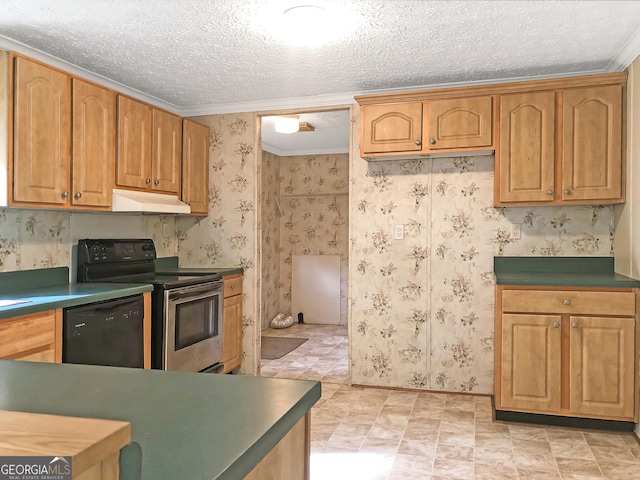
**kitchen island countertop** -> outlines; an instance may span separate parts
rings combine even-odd
[[[244,478],[258,463],[308,411],[320,397],[321,387],[319,382],[230,375],[222,375],[63,364],[51,364],[0,360],[0,410],[6,410],[126,421],[131,423],[131,444],[121,451],[121,480],[223,480]]]

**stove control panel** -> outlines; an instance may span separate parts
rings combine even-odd
[[[78,265],[86,264],[125,263],[129,262],[150,261],[156,259],[156,250],[152,239],[81,239],[78,244]]]

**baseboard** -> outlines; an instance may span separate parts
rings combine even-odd
[[[494,410],[496,420],[544,425],[561,426],[575,428],[581,428],[599,430],[605,430],[619,432],[628,432],[633,433],[635,428],[635,422],[595,419],[591,418],[571,417],[530,413],[499,410]]]

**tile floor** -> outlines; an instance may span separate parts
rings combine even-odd
[[[593,479],[640,480],[640,445],[632,435],[493,422],[490,397],[356,387],[346,385],[346,334],[337,327],[295,325],[289,329],[262,332],[269,335],[308,336],[310,340],[280,360],[263,361],[263,375],[285,378],[306,378],[322,380],[323,396],[312,410],[311,480],[358,480],[531,479],[535,480],[558,479],[588,480]],[[340,383],[332,383],[328,378],[335,378]]]

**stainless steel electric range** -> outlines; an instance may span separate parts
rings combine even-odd
[[[152,239],[84,239],[79,241],[77,252],[77,282],[125,283],[153,283],[151,318],[151,367],[157,369],[198,372],[218,372],[222,370],[223,312],[223,282],[220,274],[193,275],[156,273],[154,263],[156,256],[155,246]]]

